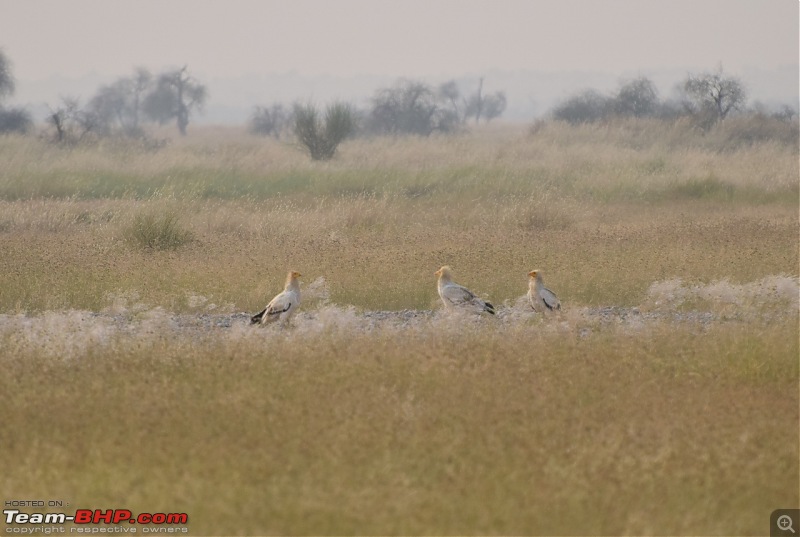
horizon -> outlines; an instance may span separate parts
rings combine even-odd
[[[287,105],[302,101],[324,103],[336,100],[345,100],[359,107],[367,107],[371,98],[378,89],[392,85],[397,80],[410,77],[393,77],[374,74],[338,77],[327,75],[301,75],[297,73],[246,74],[233,77],[204,78],[201,73],[191,73],[202,83],[207,86],[210,96],[204,110],[192,116],[192,124],[206,124],[235,125],[247,123],[256,106],[268,106],[278,102]],[[543,117],[561,102],[585,89],[593,89],[609,95],[623,82],[641,75],[649,78],[659,90],[659,98],[666,101],[674,97],[675,88],[690,71],[681,69],[666,71],[643,70],[618,73],[581,71],[521,72],[496,71],[484,74],[486,92],[504,91],[508,98],[508,107],[500,120],[516,123],[527,122]],[[92,74],[77,78],[55,75],[40,81],[16,80],[17,92],[7,102],[28,109],[38,123],[43,120],[49,108],[56,105],[65,97],[78,98],[84,105],[101,86],[109,84],[118,78],[99,74]],[[773,110],[785,104],[798,109],[798,66],[789,66],[768,71],[750,70],[740,77],[748,92],[747,106],[758,104]],[[480,75],[476,73],[453,77],[466,92],[473,90]],[[434,86],[448,79],[442,77],[412,78]],[[698,72],[714,71],[710,68]]]

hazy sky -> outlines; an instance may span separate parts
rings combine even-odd
[[[797,0],[404,0],[400,1],[352,0],[0,0],[0,46],[12,61],[16,79],[43,79],[52,75],[81,76],[90,73],[127,76],[135,65],[155,70],[187,64],[193,72],[207,77],[294,71],[306,75],[329,74],[337,75],[370,74],[416,77],[443,77],[490,70],[588,70],[618,73],[641,69],[714,69],[721,61],[727,72],[798,64],[800,14]]]

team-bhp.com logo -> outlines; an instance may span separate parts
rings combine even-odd
[[[142,513],[135,515],[129,509],[112,509],[102,510],[80,509],[76,510],[74,515],[68,515],[64,513],[24,513],[17,509],[6,509],[3,510],[6,526],[36,524],[64,524],[69,522],[77,525],[122,524],[155,525],[184,525],[188,523],[188,513]]]

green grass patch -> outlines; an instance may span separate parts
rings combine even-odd
[[[704,178],[693,178],[673,185],[667,188],[665,192],[665,196],[679,199],[708,199],[720,201],[728,201],[734,198],[736,187],[732,184],[728,183],[713,176],[709,176]]]

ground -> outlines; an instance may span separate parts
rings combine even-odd
[[[157,148],[115,141],[64,149],[30,137],[0,139],[0,408],[0,455],[9,463],[0,480],[4,499],[63,499],[76,508],[123,508],[138,512],[186,512],[194,534],[763,534],[773,508],[798,506],[798,147],[775,138],[743,139],[741,122],[700,134],[687,124],[644,121],[598,126],[538,125],[534,132],[505,125],[442,138],[347,141],[331,163],[310,162],[297,147],[232,130],[210,129]],[[497,316],[451,315],[441,308],[433,272],[444,263],[453,266],[455,279],[496,305]],[[249,318],[280,290],[287,270],[303,272],[301,309],[287,328],[249,326]],[[537,267],[564,304],[558,315],[536,315],[526,305],[527,273]]]

